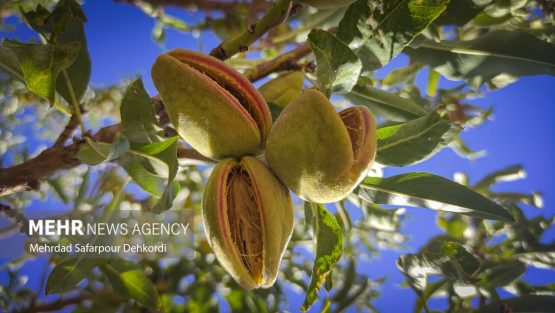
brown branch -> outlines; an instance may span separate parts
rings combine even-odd
[[[308,44],[304,43],[291,51],[276,57],[270,60],[259,64],[253,68],[245,72],[244,76],[252,82],[254,82],[275,72],[283,71],[288,70],[296,70],[300,69],[303,65],[298,64],[298,60],[309,54],[311,50]]]
[[[71,115],[70,119],[62,132],[58,137],[53,146],[56,147],[63,147],[70,138],[72,138],[79,125],[77,115],[73,114],[75,115]]]
[[[240,5],[242,5],[242,3],[235,1],[227,1],[205,0],[115,0],[115,2],[124,3],[134,5],[139,5],[143,3],[147,3],[153,6],[172,7],[183,8],[189,11],[193,11],[200,10],[209,12],[210,11],[227,11],[234,10]]]
[[[80,141],[66,146],[61,146],[57,144],[43,151],[34,158],[23,163],[9,168],[0,168],[0,196],[4,196],[18,192],[30,191],[39,189],[40,185],[45,179],[54,175],[63,170],[67,170],[76,167],[82,163],[76,156],[80,146]],[[310,47],[305,43],[289,52],[268,61],[261,63],[244,74],[251,81],[255,81],[275,72],[300,68],[298,60],[311,52]],[[111,143],[114,137],[121,129],[121,125],[117,124],[102,128],[95,135],[91,136],[93,140],[103,142]],[[203,156],[194,149],[186,148],[180,148],[178,151],[178,157],[208,162],[214,161]],[[167,117],[160,113],[163,109],[163,105],[157,97],[152,97],[161,120],[167,122]],[[58,138],[57,143],[67,140]],[[59,137],[63,137],[66,130]]]
[[[80,164],[80,161],[75,157],[79,147],[78,143],[65,147],[52,147],[42,151],[39,155],[32,159],[23,163],[10,168],[4,168],[0,169],[0,197],[17,192],[35,190],[39,189],[41,181],[53,175],[59,171],[71,168]]]
[[[92,295],[86,294],[80,294],[72,297],[61,298],[52,302],[38,302],[33,305],[29,307],[15,312],[16,313],[31,313],[44,312],[57,311],[62,309],[68,306],[73,305],[79,304],[88,299],[92,299]]]
[[[14,210],[11,206],[4,204],[0,203],[0,214],[8,219],[13,223],[20,226],[22,228],[24,228],[28,223],[26,216],[16,210]]]
[[[40,185],[45,179],[54,175],[63,170],[67,170],[75,167],[83,163],[76,157],[82,142],[77,142],[64,147],[54,147],[48,148],[32,159],[21,164],[8,168],[0,168],[0,196],[4,196],[18,192],[35,190],[39,189]],[[114,137],[121,129],[121,123],[101,128],[96,134],[90,137],[95,141],[111,143]],[[201,155],[193,149],[179,149],[178,157],[198,160],[203,161],[213,161]]]
[[[13,209],[11,206],[4,204],[0,203],[0,216],[3,216],[12,222],[12,225],[0,230],[0,239],[8,237],[16,233],[27,233],[26,230],[28,226],[28,220],[25,215],[18,211]]]
[[[12,224],[4,228],[0,229],[0,240],[10,237],[14,235],[22,233],[22,231],[18,224]]]

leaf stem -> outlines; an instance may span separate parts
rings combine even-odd
[[[81,128],[81,132],[82,138],[86,138],[86,129],[82,119],[81,110],[79,103],[77,100],[71,81],[68,74],[66,70],[63,70],[64,79],[66,83],[71,99],[71,104],[73,108],[73,113],[76,117],[79,124]]]

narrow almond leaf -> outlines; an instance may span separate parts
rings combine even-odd
[[[483,306],[476,313],[497,313],[501,312],[502,308],[510,308],[510,313],[551,313],[555,312],[555,297],[546,295],[528,295],[520,297],[499,300]]]
[[[56,83],[56,89],[60,94],[68,103],[79,102],[86,91],[89,82],[91,71],[91,64],[84,28],[87,19],[79,4],[73,0],[64,0],[57,3],[52,12],[39,5],[35,11],[23,12],[23,9],[21,14],[29,26],[42,35],[47,39],[48,43],[54,45],[72,43],[79,43],[81,47],[77,56],[74,62],[58,76]]]
[[[487,269],[483,274],[478,277],[480,279],[479,284],[485,287],[490,288],[497,288],[505,286],[520,278],[526,271],[527,269],[526,265],[520,262],[507,262],[492,267]]]
[[[295,71],[283,74],[274,79],[270,80],[259,88],[260,93],[262,94],[267,103],[275,105],[282,109],[284,108],[299,95],[303,86],[304,78],[304,74],[300,71]]]
[[[377,143],[378,145],[376,159],[381,164],[393,166],[405,166],[415,164],[426,160],[445,147],[459,134],[462,128],[446,119],[443,118],[435,111],[425,116],[405,123],[392,126],[382,127],[377,130]]]
[[[81,258],[73,258],[65,259],[57,263],[48,277],[45,294],[66,293],[75,290],[77,284],[88,277],[95,266],[98,260]]]
[[[2,71],[14,78],[22,82],[26,82],[25,81],[22,70],[17,57],[13,51],[9,48],[5,46],[0,46],[0,71]]]
[[[407,66],[395,69],[390,72],[389,73],[382,82],[382,86],[386,88],[394,86],[399,84],[404,83],[412,82],[415,78],[417,73],[423,68],[422,64],[416,62],[412,62]]]
[[[314,264],[309,287],[303,304],[301,310],[305,313],[317,299],[317,292],[321,287],[326,278],[340,258],[343,250],[343,242],[341,229],[335,217],[330,213],[321,204],[309,203],[313,210],[314,220],[314,235],[316,242],[316,251]]]
[[[474,273],[479,269],[480,265],[479,261],[463,247],[457,243],[444,241],[438,242],[429,247],[426,251],[416,254],[408,254],[400,257],[397,261],[397,267],[405,276],[409,284],[417,293],[421,294],[426,289],[427,283],[427,278],[431,275],[439,275],[454,280],[458,280],[465,283],[473,283],[476,281],[473,277]]]
[[[75,60],[68,68],[64,69],[62,74],[57,79],[57,90],[64,99],[69,103],[73,103],[73,96],[75,96],[75,100],[79,102],[82,98],[86,91],[89,83],[91,72],[91,62],[88,50],[84,27],[84,23],[81,19],[74,18],[66,23],[65,31],[58,36],[58,44],[77,42],[80,43],[81,47]]]
[[[426,87],[427,93],[430,97],[435,97],[437,93],[438,83],[441,76],[439,73],[432,69],[430,69],[428,77],[427,88]]]
[[[356,85],[349,93],[345,94],[345,98],[356,105],[365,105],[376,115],[385,117],[393,121],[401,122],[411,120],[426,115],[427,112],[416,103],[409,99],[401,97],[395,94],[367,86]]]
[[[449,25],[462,26],[469,22],[481,12],[482,12],[485,6],[476,4],[477,1],[467,0],[450,0],[445,11],[434,21],[434,25]]]
[[[121,163],[129,175],[145,190],[158,198],[158,202],[151,209],[156,212],[160,212],[170,208],[179,189],[179,185],[173,182],[178,170],[177,151],[178,141],[178,137],[174,137],[164,141],[134,148],[122,159]]]
[[[24,44],[14,41],[4,40],[3,45],[11,50],[17,58],[26,84],[30,91],[48,100],[52,105],[55,101],[56,81],[60,72],[70,66],[76,59],[81,48],[81,44],[77,42],[56,45],[46,44]]]
[[[122,133],[117,133],[113,140],[112,144],[100,142],[95,142],[89,139],[81,146],[77,156],[82,162],[92,166],[100,164],[104,162],[110,162],[124,155],[130,149],[129,143],[126,138]]]
[[[454,80],[458,80],[474,78],[483,83],[501,74],[518,77],[522,76],[539,75],[545,74],[555,76],[555,45],[539,39],[524,31],[517,31],[497,30],[489,32],[473,40],[453,42],[446,41],[441,43],[429,42],[421,44],[415,49],[407,48],[405,52],[414,60],[427,64],[447,78]]]
[[[320,86],[320,90],[329,96],[333,92],[347,92],[351,90],[356,83],[361,72],[362,67],[360,59],[354,53],[350,48],[330,33],[322,30],[312,30],[308,36],[308,41],[312,50],[315,54],[317,63],[316,74]]]
[[[122,132],[125,134],[132,146],[149,144],[154,142],[158,142],[163,139],[157,134],[161,130],[156,119],[154,106],[150,98],[146,92],[143,83],[141,79],[137,79],[128,87],[124,95],[120,109],[121,119],[123,127]]]
[[[154,285],[143,272],[142,268],[135,264],[125,260],[117,259],[111,261],[104,265],[100,266],[101,271],[105,274],[115,291],[124,297],[133,299],[144,306],[150,309],[157,309],[159,305],[158,293]]]
[[[507,210],[498,204],[488,199],[482,195],[464,186],[442,177],[427,173],[416,172],[414,173],[402,174],[388,178],[374,177],[367,177],[360,185],[358,189],[358,196],[364,200],[372,203],[385,204],[404,206],[425,207],[437,210],[459,213],[483,219],[490,219],[508,222],[513,222],[514,218]]]
[[[478,190],[488,188],[492,185],[499,182],[505,182],[517,180],[521,179],[526,178],[526,172],[521,164],[516,164],[518,165],[513,165],[494,172],[488,175],[479,181],[473,187]]]
[[[363,61],[363,65],[366,70],[374,70],[386,64],[398,54],[419,34],[445,10],[447,1],[441,0],[414,0],[384,1],[382,10],[375,10],[372,0],[360,0],[349,7],[338,27],[337,34],[338,38],[352,47],[357,47],[356,53]]]

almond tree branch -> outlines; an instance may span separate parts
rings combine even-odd
[[[269,30],[287,20],[290,15],[295,13],[299,7],[298,5],[293,5],[291,0],[279,0],[272,4],[261,19],[257,22],[249,25],[245,31],[237,36],[221,43],[210,52],[210,55],[222,60],[225,60],[238,53],[247,51],[249,46],[269,31]]]
[[[79,123],[76,115],[71,115],[70,119],[62,132],[58,137],[55,142],[53,146],[56,147],[63,147],[70,138],[72,138],[76,130],[79,125]]]
[[[0,197],[19,192],[38,190],[42,181],[56,174],[61,171],[73,168],[80,165],[81,162],[76,156],[80,146],[81,142],[77,142],[64,146],[60,142],[68,141],[66,137],[74,122],[71,119],[66,128],[53,146],[43,151],[34,158],[23,163],[9,168],[0,168]],[[247,71],[244,75],[251,81],[255,81],[275,72],[300,68],[298,60],[310,53],[310,47],[305,43],[290,51],[282,55],[268,61],[262,63]],[[102,128],[97,133],[92,136],[92,140],[103,142],[111,143],[114,137],[121,129],[121,125],[117,124]],[[194,149],[179,147],[177,157],[208,162],[214,161],[203,156]],[[168,120],[160,111],[164,108],[157,96],[152,98],[158,109],[161,122]]]
[[[308,44],[304,43],[291,51],[276,57],[270,60],[259,64],[253,68],[248,70],[244,74],[252,83],[262,78],[267,76],[272,73],[281,71],[290,70],[299,70],[302,66],[298,64],[298,60],[309,54],[311,50]]]
[[[80,294],[71,297],[61,298],[52,302],[38,302],[34,304],[29,307],[15,312],[20,313],[46,312],[47,312],[60,310],[70,305],[79,304],[84,301],[92,298],[92,295],[86,294]]]
[[[34,190],[38,190],[41,184],[45,179],[54,175],[63,170],[74,168],[83,163],[76,157],[82,142],[76,142],[64,147],[51,147],[46,149],[34,158],[21,164],[8,168],[0,168],[0,196],[4,196],[18,192]],[[96,141],[111,143],[114,137],[121,129],[121,124],[116,124],[102,128],[95,134],[91,138]],[[196,150],[189,148],[180,148],[178,151],[178,157],[204,161],[213,161],[201,155]]]
[[[236,9],[238,5],[242,5],[242,3],[235,1],[228,1],[206,0],[114,0],[117,2],[125,3],[133,5],[140,5],[143,3],[147,3],[153,6],[173,7],[182,8],[193,11],[198,10],[210,12],[211,11],[228,11]]]
[[[3,216],[12,222],[12,225],[9,226],[0,230],[0,239],[8,237],[16,233],[25,233],[28,226],[28,220],[25,215],[15,210],[11,206],[4,204],[0,203],[0,216]]]

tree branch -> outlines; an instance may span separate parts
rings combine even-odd
[[[62,309],[70,305],[79,304],[85,300],[92,298],[92,295],[86,294],[80,294],[71,297],[61,298],[50,303],[42,302],[38,302],[33,305],[29,307],[15,312],[20,313],[29,313],[44,312],[57,311]]]
[[[25,215],[19,212],[8,205],[0,203],[0,215],[3,216],[12,222],[12,225],[0,230],[0,239],[8,237],[16,233],[23,233],[27,234],[28,220]]]
[[[295,12],[299,7],[297,5],[293,5],[291,0],[279,0],[270,7],[259,21],[248,26],[246,31],[231,39],[221,43],[210,52],[210,55],[222,60],[227,59],[239,52],[243,52],[247,51],[249,46],[269,31],[269,30],[287,20],[290,14]],[[293,6],[296,9],[292,10]]]
[[[241,5],[242,3],[235,1],[228,1],[206,0],[115,0],[115,2],[125,3],[137,6],[143,3],[147,3],[153,6],[172,7],[183,8],[187,10],[192,11],[200,10],[209,12],[212,11],[224,11],[224,12],[236,9],[238,5]]]
[[[311,52],[311,50],[308,44],[304,43],[291,51],[276,57],[270,60],[259,64],[253,68],[245,72],[244,76],[252,82],[254,82],[262,78],[267,76],[272,73],[281,71],[290,70],[299,70],[302,66],[298,64],[298,60],[305,56]]]
[[[76,142],[72,144],[64,147],[54,147],[48,148],[32,159],[21,164],[8,168],[0,168],[0,196],[4,196],[18,192],[34,190],[38,190],[41,184],[45,179],[54,175],[63,170],[74,168],[83,163],[76,157],[82,142]],[[96,141],[111,143],[114,137],[122,128],[121,124],[116,124],[102,128],[95,134],[91,138]],[[204,161],[212,162],[214,161],[203,156],[195,150],[190,148],[178,148],[178,157]]]
[[[53,146],[56,147],[61,147],[65,146],[65,144],[74,134],[76,130],[79,125],[79,123],[76,115],[71,115],[70,119],[62,132],[58,137]]]

